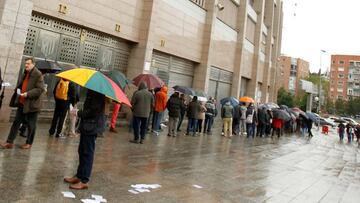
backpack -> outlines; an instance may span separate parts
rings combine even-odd
[[[255,113],[254,109],[251,114],[247,115],[246,119],[246,123],[251,124],[253,123],[254,111]]]
[[[69,81],[65,81],[62,79],[61,78],[57,86],[56,87],[55,95],[56,99],[67,100],[68,100],[68,93],[69,85]]]

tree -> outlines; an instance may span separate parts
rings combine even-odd
[[[282,87],[278,90],[278,94],[277,99],[279,105],[285,105],[289,107],[293,107],[294,105],[293,97],[291,93],[287,91]]]
[[[299,108],[304,111],[306,111],[307,99],[307,95],[305,92],[304,94],[299,94],[296,98],[295,96],[294,105],[295,106]]]
[[[346,114],[347,110],[346,103],[347,102],[341,99],[337,99],[335,103],[335,113],[338,113],[336,114],[341,115]]]

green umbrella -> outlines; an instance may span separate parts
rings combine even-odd
[[[117,70],[113,70],[107,73],[104,74],[106,75],[111,79],[122,89],[124,89],[125,88],[127,84],[131,84],[131,81],[129,79],[128,80],[124,74]]]

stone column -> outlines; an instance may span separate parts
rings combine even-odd
[[[268,102],[269,98],[267,96],[269,92],[269,88],[268,88],[270,84],[269,82],[270,78],[270,69],[272,65],[272,46],[273,28],[274,8],[274,2],[272,1],[266,1],[265,8],[265,21],[264,23],[268,29],[267,31],[267,35],[265,53],[266,55],[265,60],[265,64],[263,77],[263,81],[262,88],[261,90],[263,95],[260,102],[264,103]]]
[[[0,65],[4,82],[12,84],[11,86],[6,88],[5,97],[2,106],[0,117],[0,122],[9,121],[10,114],[11,110],[8,106],[11,95],[15,86],[17,82],[25,43],[28,29],[31,18],[31,14],[33,6],[32,0],[0,0]]]
[[[231,95],[239,99],[241,87],[242,69],[246,67],[241,67],[241,65],[243,58],[244,46],[243,48],[246,33],[247,11],[247,0],[242,0],[240,1],[240,5],[238,8],[237,29],[238,30],[237,41],[235,58],[234,65],[233,79],[232,84]]]
[[[208,92],[209,80],[210,75],[211,59],[211,53],[213,49],[212,46],[212,37],[215,25],[216,18],[218,10],[216,6],[216,0],[207,0],[206,3],[205,7],[207,11],[206,16],[205,26],[203,36],[203,43],[201,61],[195,68],[194,78],[193,83],[193,87],[196,89],[203,90],[204,92]]]
[[[158,11],[158,7],[161,1],[157,0],[147,0],[144,1],[142,17],[142,27],[139,38],[139,43],[133,47],[129,57],[129,60],[127,72],[127,76],[130,80],[141,73],[146,73],[151,71],[145,68],[150,68],[153,50],[154,44],[154,40],[156,24],[156,20]]]
[[[277,5],[275,9],[274,15],[273,28],[274,41],[274,45],[272,49],[272,61],[270,85],[270,96],[269,100],[273,102],[277,102],[277,93],[279,85],[279,83],[277,79],[280,73],[279,72],[279,61],[278,56],[279,58],[281,50],[281,46],[282,18],[282,4],[280,0],[277,0]]]
[[[255,1],[254,8],[257,14],[257,19],[255,31],[254,52],[254,56],[253,60],[252,69],[251,79],[249,84],[247,88],[247,92],[249,96],[253,97],[256,101],[257,99],[258,85],[259,78],[258,77],[258,70],[260,66],[260,53],[261,49],[262,29],[262,25],[264,21],[263,19],[264,13],[265,0],[257,0],[259,1]]]

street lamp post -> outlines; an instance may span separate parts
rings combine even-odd
[[[319,81],[319,86],[318,91],[319,103],[318,107],[317,112],[320,113],[321,107],[321,102],[322,100],[321,101],[322,96],[321,98],[322,81],[321,71],[322,69],[322,54],[327,52],[324,50],[320,50],[320,63],[319,78],[320,76]]]

